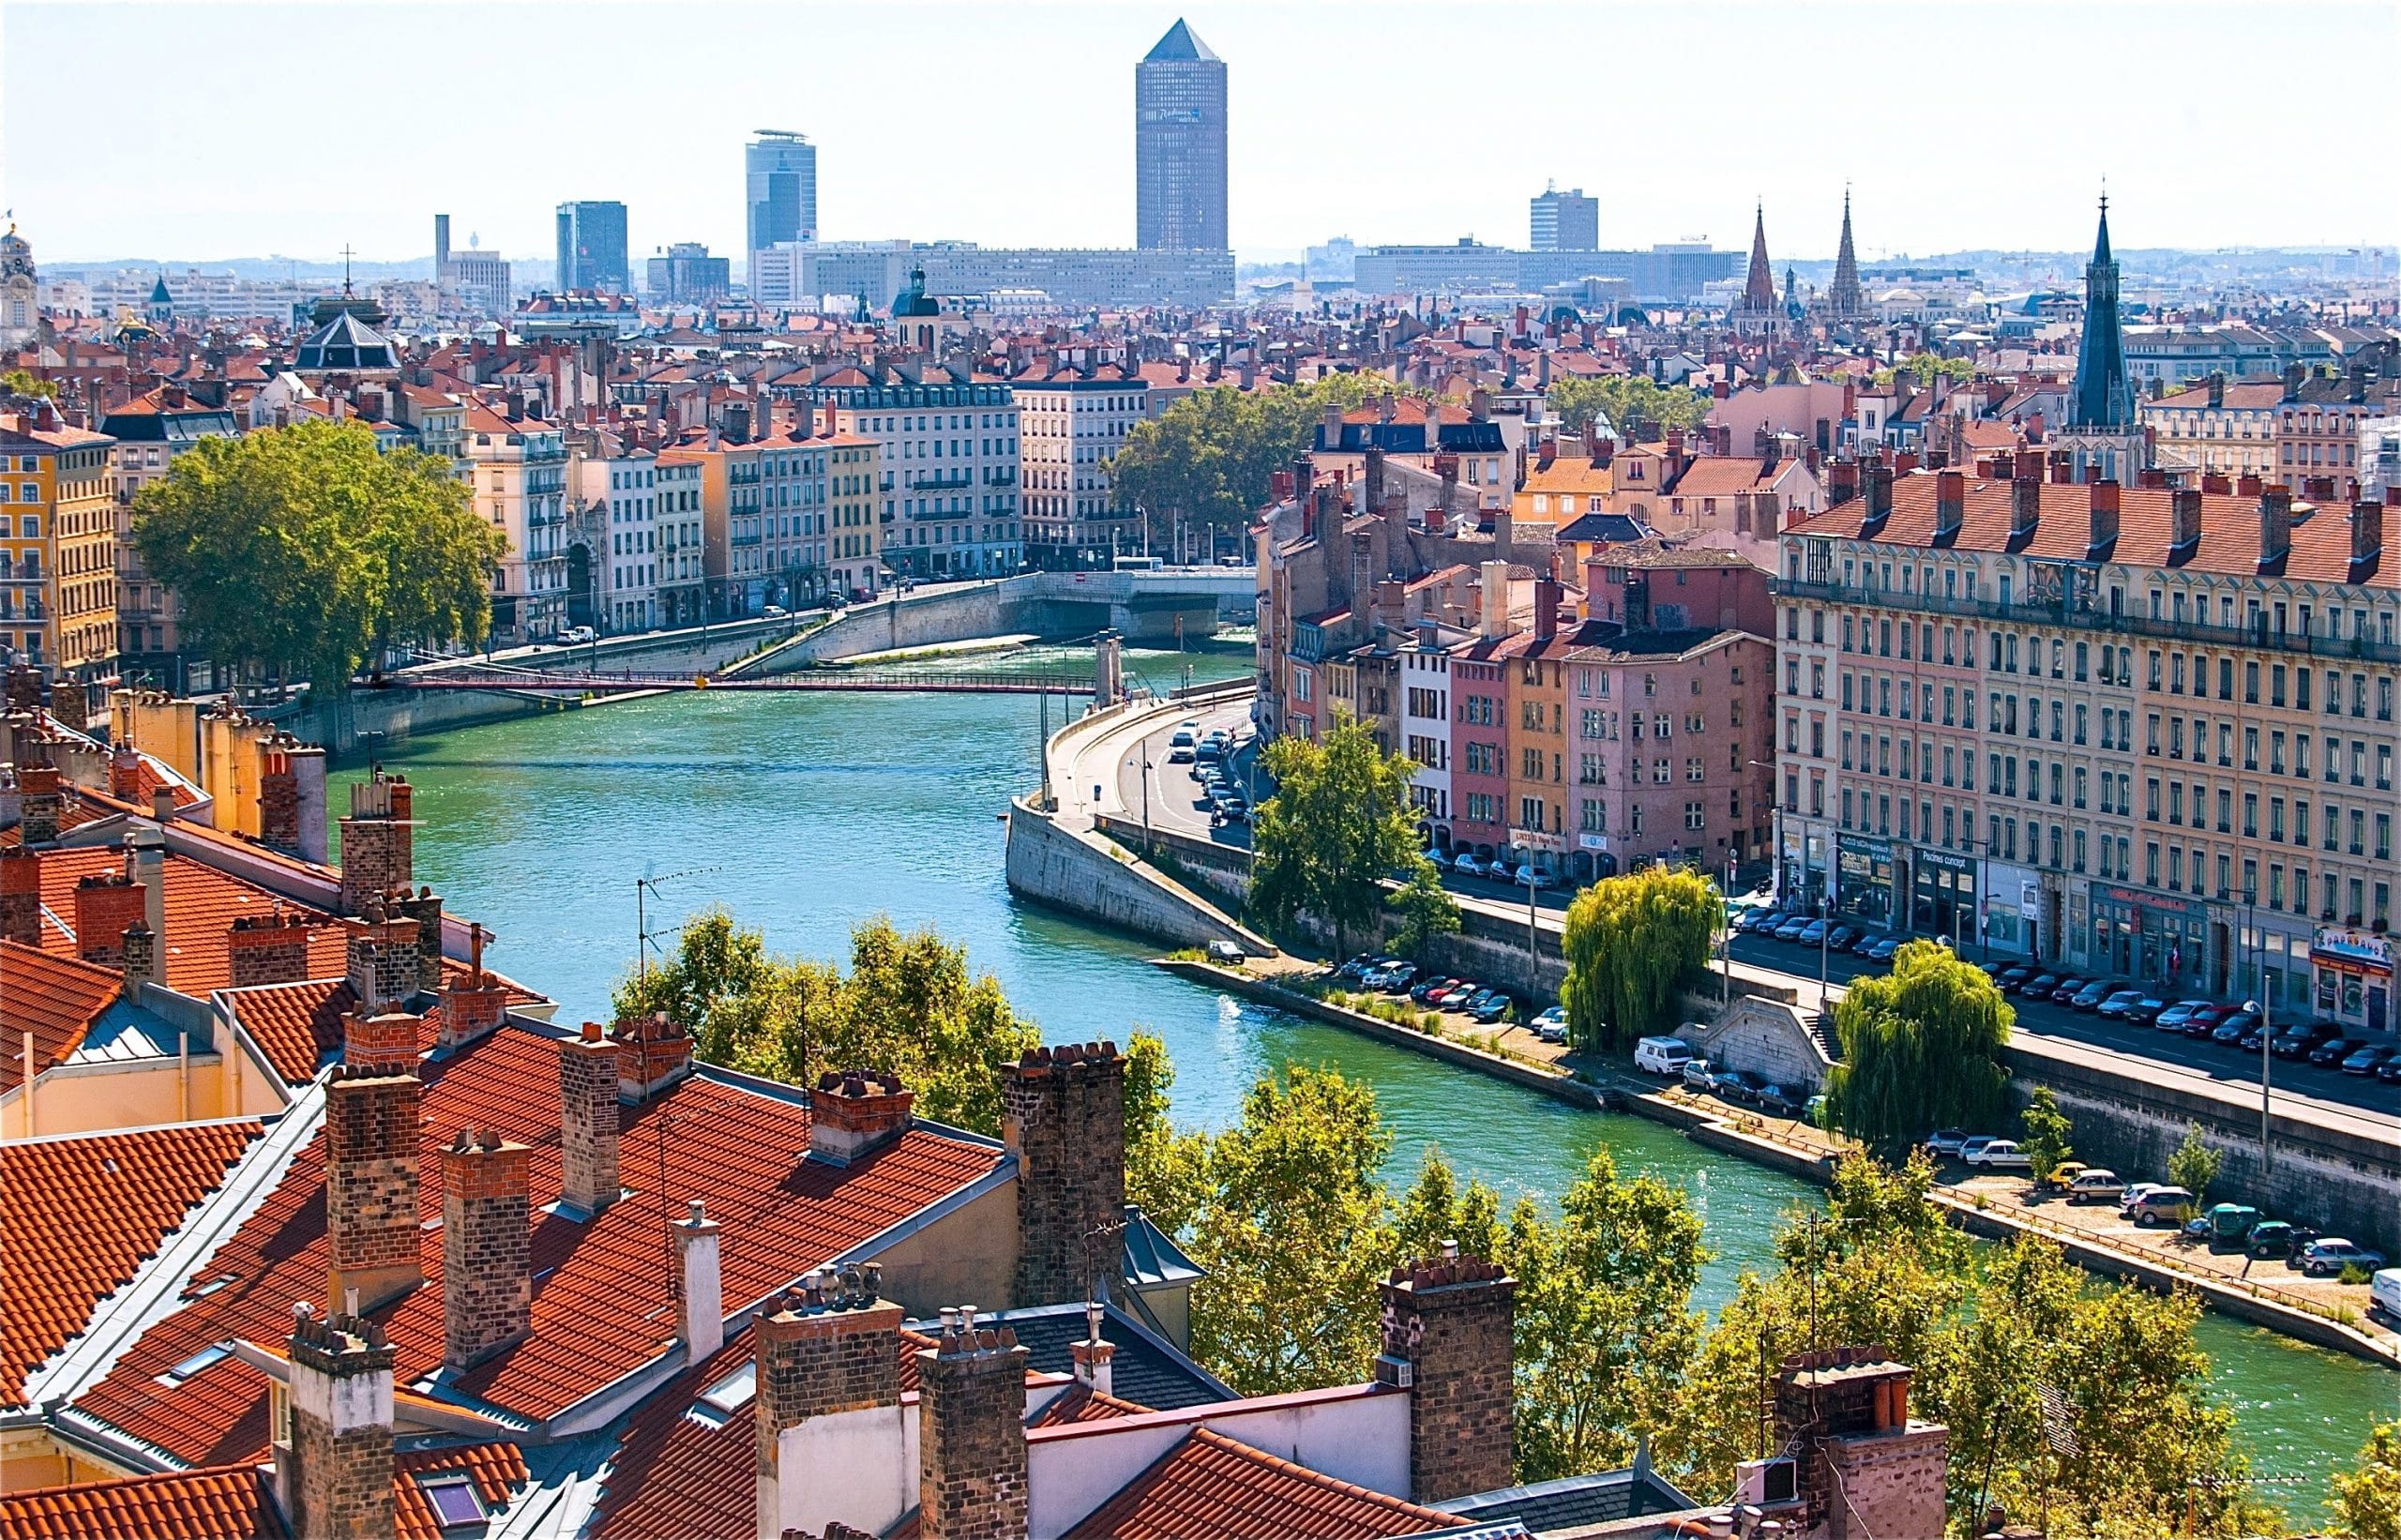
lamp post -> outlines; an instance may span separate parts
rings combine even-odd
[[[2258,947],[2255,976],[2258,987],[2258,1000],[2245,1003],[2259,1013],[2261,1040],[2260,1145],[2263,1182],[2273,1175],[2271,1135],[2272,1051],[2271,993],[2266,981],[2264,938],[2256,935],[2256,911],[2247,898],[2244,906],[2245,930],[2252,933],[2251,944]]]

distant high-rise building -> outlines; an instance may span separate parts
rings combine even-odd
[[[647,262],[647,291],[653,298],[671,304],[704,304],[724,297],[731,288],[729,258],[710,256],[706,246],[699,243],[675,243],[663,255],[654,255]]]
[[[746,250],[750,268],[747,276],[756,298],[756,254],[780,243],[818,239],[817,150],[800,132],[761,129],[746,146]]]
[[[1142,249],[1228,249],[1226,66],[1180,19],[1136,68],[1137,246]]]
[[[561,293],[582,290],[623,294],[631,291],[626,204],[611,201],[582,201],[561,204],[557,209],[557,269],[554,287]]]
[[[1590,251],[1598,249],[1598,201],[1582,193],[1580,188],[1563,193],[1548,185],[1545,192],[1531,200],[1530,249],[1536,251]]]

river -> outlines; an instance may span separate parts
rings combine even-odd
[[[416,741],[387,759],[415,784],[417,877],[497,932],[491,964],[560,1000],[562,1021],[599,1018],[635,947],[637,878],[659,879],[649,923],[666,947],[685,913],[721,903],[780,951],[839,959],[853,922],[881,911],[904,928],[929,924],[967,950],[1052,1041],[1159,1034],[1178,1071],[1172,1111],[1180,1123],[1215,1128],[1232,1121],[1253,1078],[1289,1061],[1331,1064],[1372,1082],[1397,1139],[1392,1176],[1404,1181],[1427,1140],[1505,1195],[1560,1192],[1603,1142],[1625,1170],[1651,1169],[1690,1190],[1715,1255],[1701,1278],[1700,1304],[1721,1303],[1743,1267],[1768,1265],[1776,1216],[1816,1197],[1804,1184],[1699,1147],[1644,1119],[1578,1111],[1529,1092],[1218,993],[1148,965],[1156,947],[1014,902],[1003,883],[1001,808],[1034,783],[1044,705],[1028,695],[684,694],[507,721]],[[2313,1513],[2330,1466],[2352,1458],[2375,1417],[2394,1415],[2401,1376],[2221,1318],[2205,1317],[2201,1336],[2257,1468],[2295,1514]],[[1166,687],[1189,661],[1198,679],[1241,676],[1247,654],[1198,655],[1129,654],[1128,665]]]

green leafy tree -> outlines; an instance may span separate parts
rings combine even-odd
[[[2333,1473],[2329,1506],[2342,1534],[2361,1540],[2401,1540],[2401,1420],[2376,1423],[2353,1471]]]
[[[1897,365],[1878,370],[1872,377],[1872,384],[1877,390],[1890,390],[1896,381],[1906,376],[1910,384],[1921,388],[1932,385],[1938,378],[1947,378],[1961,385],[1973,380],[1975,372],[1973,361],[1962,358],[1948,358],[1927,352],[1920,352]]]
[[[1855,981],[1835,1011],[1835,1028],[1843,1054],[1828,1079],[1829,1123],[1882,1152],[1895,1152],[1931,1127],[1994,1125],[2004,1112],[2007,1073],[2000,1058],[2014,1015],[1988,977],[1936,942],[1918,941],[1902,946],[1888,975]]]
[[[1193,1290],[1191,1333],[1196,1354],[1242,1395],[1274,1394],[1365,1379],[1380,1344],[1378,1284],[1393,1259],[1389,1202],[1377,1173],[1393,1145],[1370,1088],[1333,1071],[1289,1064],[1280,1076],[1262,1076],[1246,1095],[1240,1122],[1208,1141],[1203,1196],[1186,1233],[1186,1249],[1207,1275]]]
[[[1659,866],[1593,883],[1575,898],[1566,912],[1563,943],[1568,967],[1561,998],[1567,1013],[1570,1041],[1579,1049],[1626,1048],[1640,1037],[1672,1031],[1679,1019],[1679,995],[1684,983],[1704,965],[1724,908],[1714,883],[1698,874]]]
[[[1336,955],[1344,954],[1348,936],[1370,924],[1383,905],[1385,877],[1421,864],[1408,789],[1417,766],[1404,757],[1385,752],[1365,723],[1339,715],[1322,738],[1282,737],[1268,745],[1264,761],[1277,789],[1256,811],[1253,829],[1256,862],[1250,902],[1273,924],[1284,927],[1305,913],[1333,928]]]
[[[132,537],[150,574],[178,594],[184,631],[197,648],[220,659],[308,677],[322,688],[343,689],[356,669],[398,643],[479,642],[490,629],[490,576],[506,552],[506,536],[475,514],[447,460],[410,449],[379,452],[372,432],[357,423],[311,423],[283,430],[201,440],[135,498]]]
[[[1170,1094],[1176,1075],[1162,1040],[1155,1034],[1137,1027],[1125,1049],[1125,1119],[1127,1198],[1171,1235],[1187,1230],[1205,1195],[1207,1140],[1200,1133],[1175,1131],[1170,1121]]]
[[[2025,1151],[2031,1164],[2031,1173],[2037,1183],[2047,1183],[2059,1167],[2073,1156],[2071,1120],[2061,1110],[2050,1087],[2037,1087],[2021,1115]]]
[[[1418,1174],[1396,1205],[1393,1224],[1395,1255],[1403,1260],[1440,1257],[1446,1244],[1456,1243],[1463,1255],[1503,1261],[1508,1238],[1496,1193],[1481,1181],[1462,1185],[1438,1146],[1429,1143],[1423,1149]]]
[[[1402,916],[1402,921],[1391,943],[1399,954],[1422,962],[1424,948],[1435,936],[1457,933],[1461,925],[1461,913],[1456,901],[1441,883],[1440,874],[1429,860],[1419,857],[1412,866],[1410,878],[1391,898],[1390,906]]]
[[[2184,1188],[2193,1195],[2193,1206],[2197,1207],[2205,1202],[2208,1190],[2218,1177],[2223,1162],[2223,1151],[2205,1140],[2201,1127],[2197,1122],[2190,1122],[2181,1144],[2170,1155],[2167,1170],[2170,1184]]]
[[[1672,428],[1690,432],[1705,420],[1713,403],[1709,397],[1684,387],[1663,385],[1638,374],[1555,380],[1545,399],[1569,433],[1588,434],[1596,416],[1603,419],[1622,437],[1641,430],[1648,435]]]
[[[19,368],[0,372],[0,395],[22,399],[53,399],[59,393],[56,382],[38,377],[25,370]]]

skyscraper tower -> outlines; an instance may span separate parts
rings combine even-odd
[[[631,293],[626,204],[612,201],[580,201],[560,204],[556,210],[556,289],[562,294],[577,291],[617,294]]]
[[[818,238],[816,149],[803,134],[786,130],[760,129],[746,146],[746,247],[751,253],[780,242]]]
[[[1228,249],[1226,66],[1180,18],[1136,68],[1137,246],[1142,249]]]
[[[1530,249],[1537,251],[1586,251],[1598,249],[1597,200],[1582,193],[1580,188],[1563,193],[1552,185],[1530,202]]]
[[[1853,240],[1850,194],[1847,187],[1845,194],[1842,225],[1836,267],[1827,293],[1827,304],[1830,313],[1838,320],[1855,319],[1865,312],[1865,296],[1859,278]]]
[[[2125,482],[2150,464],[2148,435],[2137,422],[2136,395],[2124,357],[2119,305],[2120,269],[2110,249],[2106,195],[2102,198],[2094,254],[2087,268],[2085,310],[2076,376],[2057,445],[2072,451],[2078,479],[2108,478]]]

